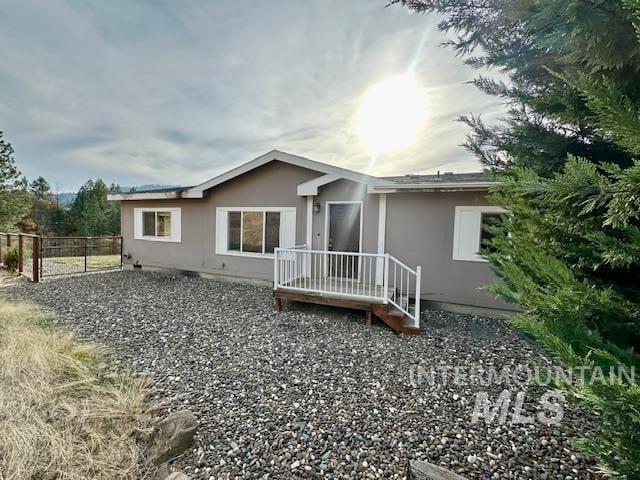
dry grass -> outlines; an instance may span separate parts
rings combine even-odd
[[[99,347],[79,342],[69,333],[55,329],[53,318],[34,306],[0,298],[0,480],[105,479],[136,479],[142,476],[142,452],[136,440],[136,434],[148,428],[152,413],[147,404],[150,392],[148,383],[141,379],[113,372],[107,353]]]

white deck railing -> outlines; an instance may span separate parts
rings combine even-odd
[[[329,296],[354,300],[361,300],[376,303],[391,304],[411,319],[414,327],[419,327],[420,305],[419,295],[420,289],[420,266],[414,270],[388,254],[380,254],[311,250],[302,245],[290,248],[276,248],[274,252],[274,289],[294,291],[311,295]]]
[[[394,294],[389,300],[389,302],[413,320],[413,326],[419,329],[420,311],[421,271],[421,266],[417,266],[415,271],[394,257],[388,256],[386,275],[388,279],[388,283]]]

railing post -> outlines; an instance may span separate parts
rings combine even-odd
[[[32,269],[33,272],[32,277],[32,282],[39,282],[40,276],[39,268],[40,264],[39,260],[40,248],[40,238],[41,237],[37,236],[32,238],[32,260],[33,264]]]
[[[22,274],[23,270],[23,236],[22,234],[18,234],[18,275]]]
[[[277,290],[279,278],[278,280],[278,258],[279,248],[275,247],[277,248],[274,248],[274,290]]]
[[[384,255],[383,281],[384,303],[387,304],[389,300],[388,295],[388,281],[389,259],[389,255],[388,253]]]
[[[421,284],[421,266],[416,266],[416,281],[415,304],[415,310],[414,314],[415,314],[414,324],[415,328],[420,328],[420,306]]]

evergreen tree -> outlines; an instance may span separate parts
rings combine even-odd
[[[71,227],[74,228],[78,235],[85,236],[117,235],[120,231],[120,214],[116,204],[107,201],[107,195],[110,191],[102,180],[98,179],[97,181],[89,180],[81,187],[70,210],[69,214],[75,224]],[[112,188],[120,188],[113,185]]]
[[[16,231],[18,222],[28,213],[30,206],[28,191],[27,190],[26,179],[20,177],[20,173],[17,168],[13,156],[14,151],[12,145],[3,138],[3,132],[0,130],[0,231]]]
[[[478,115],[461,118],[473,129],[465,145],[493,172],[498,183],[491,198],[511,212],[490,229],[494,234],[486,254],[503,283],[492,286],[495,293],[524,307],[525,313],[514,318],[514,324],[532,335],[568,366],[640,366],[640,0],[397,0],[415,11],[443,15],[439,28],[457,34],[448,44],[472,66],[494,68],[509,78],[506,83],[479,75],[474,84],[487,93],[501,98],[509,110],[504,124],[487,126]],[[562,385],[574,400],[600,413],[601,427],[599,436],[579,443],[585,451],[598,459],[602,471],[617,479],[636,479],[640,457],[640,389],[637,382]]]
[[[45,198],[51,195],[51,188],[49,184],[44,177],[40,176],[38,178],[32,181],[30,185],[30,189],[36,197],[41,198]]]

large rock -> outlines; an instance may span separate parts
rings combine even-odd
[[[158,466],[174,458],[186,450],[191,446],[198,424],[197,420],[193,413],[187,410],[183,410],[174,413],[159,421],[154,425],[152,441],[147,454],[150,464],[154,466]]]
[[[169,463],[163,463],[157,470],[154,477],[153,476],[154,480],[190,480],[190,477],[181,471],[171,469]]]
[[[427,462],[418,460],[411,460],[407,466],[407,474],[406,476],[407,480],[466,480],[465,478],[451,471]]]

